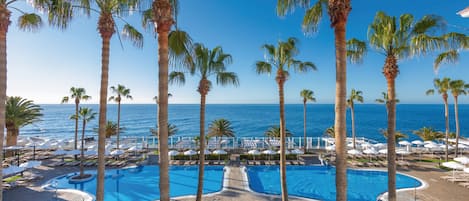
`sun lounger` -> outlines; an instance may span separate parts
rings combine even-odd
[[[462,182],[457,184],[465,188],[469,188],[469,182]]]
[[[17,174],[23,174],[23,173],[26,169],[24,168],[12,165],[11,166],[2,170],[3,176],[3,178],[5,178],[16,175]]]

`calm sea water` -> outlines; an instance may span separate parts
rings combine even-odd
[[[262,136],[269,126],[279,124],[279,106],[274,104],[228,104],[224,105],[214,104],[206,106],[206,119],[207,125],[212,121],[219,118],[224,118],[230,120],[237,136]],[[409,140],[419,139],[411,132],[424,126],[430,126],[438,130],[444,130],[444,106],[440,104],[431,105],[399,104],[397,108],[397,130],[409,135]],[[72,137],[74,133],[74,121],[69,119],[70,115],[74,113],[74,105],[70,104],[42,105],[44,115],[41,121],[20,129],[21,136],[49,136]],[[148,104],[129,104],[121,106],[121,126],[125,127],[125,132],[121,135],[142,136],[150,136],[149,129],[155,127],[156,117],[156,105]],[[376,104],[360,104],[355,106],[356,132],[357,136],[361,136],[383,142],[385,141],[384,137],[379,133],[379,129],[386,128],[387,124],[385,106]],[[169,115],[170,123],[175,124],[179,129],[177,136],[193,136],[198,135],[199,125],[199,105],[173,105],[169,105]],[[334,104],[307,104],[307,130],[308,136],[324,136],[324,130],[334,124]],[[303,136],[303,104],[290,104],[285,106],[287,127],[295,136]],[[459,105],[459,111],[461,135],[469,138],[469,105]],[[108,120],[117,121],[117,105],[108,105]],[[97,127],[97,117],[87,125],[87,135],[97,135],[92,129]],[[453,105],[450,105],[450,123],[451,131],[455,131]],[[347,133],[351,137],[351,125],[350,110],[347,110]],[[98,112],[98,105],[81,105],[91,107],[94,111]]]

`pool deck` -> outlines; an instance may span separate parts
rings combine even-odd
[[[428,184],[428,187],[424,189],[398,192],[398,201],[405,201],[415,200],[424,201],[436,201],[440,200],[451,201],[457,201],[466,200],[469,196],[469,189],[458,186],[457,184],[442,180],[440,176],[444,175],[448,172],[436,168],[431,165],[423,163],[416,163],[415,165],[407,168],[398,168],[399,172],[420,178]],[[45,166],[40,166],[34,170],[34,173],[43,176],[43,178],[30,183],[24,186],[18,186],[4,191],[4,200],[12,201],[49,200],[75,201],[82,200],[82,196],[72,192],[57,192],[58,199],[55,199],[55,192],[44,190],[41,186],[48,180],[58,176],[78,171],[78,167],[57,167],[53,168]],[[281,200],[279,196],[265,195],[252,192],[246,187],[247,183],[243,171],[242,167],[236,166],[230,166],[225,179],[227,185],[222,192],[204,196],[204,200],[211,201],[229,201],[242,200],[265,201],[272,201]],[[194,200],[194,197],[187,197],[183,198],[174,198],[173,201],[185,201]],[[292,198],[290,200],[304,200],[306,199]]]

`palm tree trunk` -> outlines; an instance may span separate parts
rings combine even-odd
[[[204,154],[205,146],[205,134],[204,136],[205,130],[205,110],[206,94],[202,92],[201,91],[201,95],[200,116],[200,145],[199,152],[200,150],[199,157],[199,167],[198,182],[197,195],[196,199],[197,201],[201,201],[202,200],[203,188],[204,168],[205,152]],[[205,85],[200,84],[201,88]]]
[[[306,149],[307,145],[306,142],[307,144],[306,133],[306,101],[304,101],[304,106],[303,104],[304,108],[304,115],[303,113],[304,119],[304,151],[306,154]]]
[[[159,171],[159,179],[160,201],[170,201],[169,190],[169,171],[168,148],[168,81],[168,67],[169,57],[168,38],[170,29],[173,23],[171,10],[171,5],[169,0],[154,0],[152,6],[152,10],[157,34],[158,40],[158,105],[157,109],[158,113],[158,140],[159,160],[160,164]]]
[[[120,141],[120,105],[121,107],[120,103],[120,99],[119,98],[118,105],[118,112],[117,127],[117,139],[116,141],[117,149],[120,149],[119,143]]]
[[[83,177],[84,173],[84,168],[83,164],[84,160],[84,143],[85,131],[86,121],[87,120],[83,119],[83,129],[81,139],[81,152],[80,169],[80,177]]]
[[[351,113],[352,129],[352,137],[353,145],[353,149],[356,149],[356,141],[355,126],[354,110],[353,102],[352,104],[351,109]]]
[[[75,151],[77,149],[78,135],[78,116],[79,104],[77,100],[75,100],[75,118],[76,116],[75,121],[75,135],[74,147]],[[75,158],[76,160],[76,155]]]
[[[346,135],[346,22],[350,7],[350,1],[329,1],[329,9],[339,13],[342,19],[335,19],[338,17],[331,13],[331,22],[334,28],[336,55],[336,87],[335,110],[335,121],[334,126],[335,132],[336,154],[336,192],[337,190],[336,199],[338,201],[347,201],[347,177],[346,170],[347,170]]]
[[[7,126],[7,133],[6,142],[6,146],[12,146],[16,145],[17,141],[18,133],[19,135],[19,130],[17,129],[13,126],[11,127]]]
[[[391,55],[386,58],[385,65],[383,69],[383,73],[385,76],[387,81],[388,99],[389,112],[388,115],[388,122],[387,134],[388,132],[387,142],[388,154],[387,152],[388,162],[388,201],[396,201],[396,153],[395,149],[396,141],[395,135],[396,119],[396,113],[395,90],[395,79],[399,71],[397,65],[397,61],[395,57]]]
[[[455,118],[456,134],[456,138],[455,153],[455,157],[459,156],[458,155],[458,148],[459,138],[460,130],[459,125],[458,108],[458,96],[454,96],[454,102]],[[447,144],[446,146],[448,146]]]
[[[10,22],[10,15],[11,13],[3,4],[0,8],[0,128],[5,128],[5,107],[6,99],[7,77],[7,60],[6,47],[7,49],[6,37],[8,29]],[[3,146],[5,133],[4,129],[0,129],[0,150],[3,150]],[[0,185],[0,200],[3,200],[3,194],[2,185]],[[0,178],[3,178],[3,166],[0,166]],[[0,154],[0,161],[3,161],[3,154]]]
[[[105,136],[106,121],[108,86],[109,65],[110,45],[110,40],[114,32],[114,21],[110,13],[101,13],[98,24],[98,29],[100,33],[102,40],[102,58],[101,81],[100,91],[99,112],[99,125],[98,148],[98,163],[96,195],[96,201],[104,201],[104,187],[105,165],[105,146],[106,134]]]
[[[445,142],[445,161],[447,162],[449,159],[449,152],[448,145],[449,131],[450,133],[449,126],[449,112],[448,99],[447,101],[448,96],[447,94],[445,95],[443,95],[444,104],[445,108]]]
[[[287,201],[288,199],[287,181],[286,176],[286,159],[285,148],[286,128],[286,124],[284,106],[284,86],[285,78],[278,82],[279,88],[279,103],[280,109],[280,177],[281,183],[282,201]]]

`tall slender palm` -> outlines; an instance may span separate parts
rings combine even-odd
[[[90,16],[91,12],[97,13],[99,17],[97,27],[99,33],[102,40],[101,55],[101,78],[99,104],[99,118],[98,122],[99,127],[98,148],[98,167],[96,195],[96,201],[104,201],[104,182],[105,160],[105,134],[107,106],[109,67],[110,41],[112,37],[117,29],[117,25],[115,19],[121,19],[123,22],[123,18],[135,9],[140,6],[140,0],[135,0],[131,1],[125,0],[96,0],[92,1],[86,0],[80,0],[76,1],[71,1],[72,5],[69,6],[68,9],[61,9],[61,15],[69,14],[68,21],[78,12],[84,13],[85,15]],[[125,24],[122,28],[122,32],[123,38],[130,40],[135,47],[143,47],[143,36],[134,27],[129,24],[124,22]]]
[[[33,100],[28,100],[17,96],[15,97],[8,97],[6,104],[6,114],[5,112],[6,123],[5,127],[7,131],[6,146],[12,146],[17,144],[17,138],[20,134],[19,129],[27,125],[32,124],[40,120],[40,118],[44,115],[41,113],[42,109],[39,105],[34,104]]]
[[[396,109],[395,96],[395,80],[399,72],[397,63],[399,59],[415,55],[422,55],[441,48],[445,42],[442,38],[429,35],[431,33],[436,33],[437,29],[444,25],[442,18],[432,15],[428,15],[417,21],[414,21],[414,17],[410,14],[402,14],[399,18],[387,15],[383,12],[378,12],[373,21],[369,27],[368,38],[371,46],[375,48],[378,52],[383,53],[386,57],[385,63],[383,67],[383,73],[387,81],[388,99],[387,105],[388,107],[388,128],[387,132],[389,136],[387,140],[388,144],[388,199],[391,201],[396,201],[396,169],[395,136]]]
[[[288,38],[287,41],[279,41],[277,46],[266,44],[261,47],[266,51],[265,61],[256,61],[256,74],[270,74],[274,71],[276,75],[275,79],[278,86],[279,93],[280,125],[281,132],[280,139],[280,175],[282,196],[282,200],[288,200],[288,196],[286,180],[286,167],[285,160],[286,162],[285,147],[285,126],[286,128],[284,105],[284,85],[290,75],[288,70],[292,69],[298,72],[306,72],[310,70],[315,70],[316,66],[311,62],[304,62],[297,60],[294,58],[299,52],[297,45],[298,41],[294,38]]]
[[[86,123],[94,119],[97,114],[96,112],[93,112],[93,110],[89,108],[80,108],[79,113],[79,115],[74,115],[73,118],[76,119],[82,119],[83,123],[82,122],[82,127],[81,146],[81,150],[80,169],[80,173],[78,178],[83,178],[87,176],[84,173],[84,168],[83,164],[85,159],[84,154],[84,141],[85,137]]]
[[[386,108],[386,115],[388,112],[388,108],[387,104],[388,100],[388,96],[387,92],[382,92],[382,94],[383,98],[381,98],[375,99],[375,102],[383,104],[385,104]],[[396,104],[400,102],[400,100],[396,98],[395,97],[395,102]]]
[[[9,26],[11,22],[10,19],[12,12],[17,11],[19,12],[18,22],[17,24],[22,31],[30,31],[32,32],[38,30],[43,24],[40,16],[23,10],[24,6],[13,6],[17,3],[22,1],[12,0],[2,0],[0,3],[0,128],[5,128],[6,122],[5,118],[7,97],[6,93],[7,89],[7,34]],[[60,10],[60,5],[52,4],[48,1],[33,0],[28,2],[33,5],[36,9],[49,13],[49,24],[62,29],[68,28],[66,23],[60,19],[68,15],[56,15],[54,10]],[[3,150],[4,138],[5,136],[4,129],[0,129],[0,150]],[[3,200],[3,193],[2,186],[0,186],[0,200]],[[3,177],[2,165],[0,167],[0,177]],[[0,161],[3,161],[3,155],[0,153]],[[66,1],[62,4],[68,4]]]
[[[354,89],[352,89],[350,95],[348,100],[347,98],[347,104],[349,108],[350,106],[351,111],[352,129],[353,148],[354,150],[356,147],[356,140],[355,127],[354,108],[355,101],[362,103],[363,103],[363,100],[362,91],[358,91]]]
[[[306,103],[307,101],[316,102],[316,100],[314,96],[314,92],[310,90],[306,89],[303,89],[300,93],[300,95],[303,99],[303,103],[304,115],[303,113],[304,121],[304,151],[306,152],[307,145],[306,132]]]
[[[109,101],[111,101],[113,100],[118,103],[118,108],[117,127],[117,140],[116,142],[117,148],[118,150],[120,148],[119,144],[120,134],[120,120],[121,104],[122,98],[132,99],[132,97],[130,94],[130,89],[125,87],[125,86],[118,84],[118,86],[117,87],[113,86],[110,87],[112,93],[116,95],[117,96],[113,96],[109,97]]]
[[[282,16],[293,10],[296,6],[305,7],[307,8],[302,24],[303,30],[307,33],[317,32],[320,21],[323,15],[323,11],[327,9],[330,19],[331,26],[334,30],[336,55],[336,86],[335,109],[335,127],[337,131],[335,138],[336,148],[336,200],[341,201],[347,201],[347,181],[346,170],[347,166],[346,139],[346,62],[347,58],[346,29],[347,19],[351,9],[351,0],[318,0],[311,6],[309,5],[310,1],[308,0],[277,0],[277,14]],[[285,200],[288,198],[284,197],[281,199]]]
[[[221,46],[218,46],[211,50],[205,47],[202,44],[198,43],[194,45],[193,54],[187,55],[185,61],[192,61],[186,65],[188,72],[192,75],[197,75],[200,79],[197,91],[198,91],[201,97],[200,110],[200,150],[205,150],[205,144],[204,140],[205,132],[205,117],[206,97],[212,86],[212,84],[209,78],[215,76],[217,84],[224,86],[229,85],[239,86],[239,81],[235,72],[226,72],[226,66],[232,62],[232,58],[230,54],[225,54]],[[200,151],[199,164],[198,187],[196,200],[200,201],[202,199],[204,171],[204,151]],[[176,82],[183,84],[185,81],[185,77],[184,72],[171,72],[169,79],[171,83]]]
[[[433,128],[429,127],[424,127],[418,130],[413,131],[413,133],[419,136],[422,140],[429,141],[438,140],[444,138],[445,136],[442,132],[436,131]]]
[[[264,132],[264,135],[268,137],[279,138],[280,138],[281,134],[281,130],[279,126],[272,126],[268,128],[267,131]],[[287,129],[285,129],[285,136],[287,137],[291,137],[292,135],[292,133]]]
[[[446,78],[440,79],[434,79],[433,83],[435,88],[439,94],[441,94],[443,99],[445,111],[444,116],[445,114],[445,145],[446,143],[445,150],[445,160],[448,161],[448,139],[450,131],[449,124],[449,117],[448,110],[449,112],[448,105],[448,93],[447,93],[450,89],[450,78],[444,77]],[[434,89],[431,89],[427,90],[426,95],[433,95],[435,91]]]
[[[69,102],[70,99],[74,99],[75,105],[75,116],[78,116],[79,110],[79,105],[82,100],[85,101],[91,99],[91,96],[87,95],[86,94],[86,90],[83,88],[75,87],[71,87],[70,90],[70,96],[67,96],[63,97],[61,103],[65,103]],[[75,151],[77,149],[78,135],[78,119],[76,118],[74,118],[75,122],[75,132],[74,147]]]
[[[158,96],[160,99],[158,102],[157,112],[158,120],[157,118],[158,125],[168,125],[168,65],[171,60],[174,63],[185,63],[184,57],[187,55],[192,48],[192,40],[188,34],[177,27],[178,0],[153,0],[152,8],[143,12],[143,18],[142,23],[146,28],[148,24],[153,24],[158,40]],[[158,148],[160,155],[159,176],[160,200],[165,201],[169,201],[169,172],[168,143],[168,131],[166,126],[157,126],[159,130],[159,138]],[[170,32],[173,23],[176,29]]]
[[[460,133],[459,121],[458,110],[458,96],[461,95],[467,95],[467,94],[466,90],[469,88],[469,84],[467,84],[462,80],[454,80],[449,83],[449,86],[452,94],[454,98],[454,107],[456,134],[455,156],[456,158],[458,154],[458,148]]]
[[[212,137],[216,137],[218,138],[218,142],[219,150],[221,147],[221,138],[225,136],[226,137],[235,137],[235,132],[232,127],[230,121],[222,118],[221,119],[217,119],[212,121],[209,127],[207,136]]]

